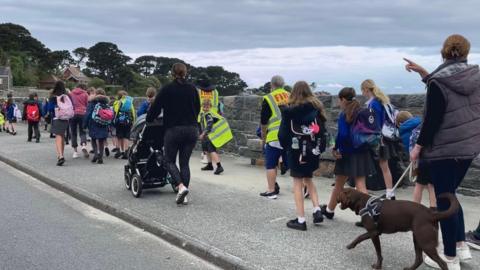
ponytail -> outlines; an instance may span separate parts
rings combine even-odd
[[[350,87],[345,87],[339,92],[338,97],[342,99],[346,100],[347,103],[345,107],[344,111],[346,118],[347,123],[351,124],[353,121],[356,114],[361,107],[360,103],[355,98],[356,94],[354,88]]]
[[[373,80],[369,79],[368,79],[364,81],[363,81],[361,85],[362,90],[367,90],[371,92],[375,97],[376,98],[384,105],[390,104],[390,100],[389,97],[384,94],[381,89],[377,86]]]

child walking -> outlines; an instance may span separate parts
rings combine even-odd
[[[12,94],[10,92],[7,96],[6,109],[6,117],[7,123],[6,128],[6,132],[12,135],[16,135],[17,133],[15,129],[15,124],[17,121],[17,111],[18,109],[16,104],[14,103]]]
[[[28,100],[24,102],[24,107],[22,119],[28,123],[28,134],[27,141],[31,143],[33,136],[33,132],[35,135],[35,139],[36,143],[40,143],[40,135],[39,124],[41,119],[42,111],[41,112],[42,105],[38,101],[38,97],[36,93],[30,93]]]
[[[91,161],[92,163],[103,164],[103,158],[105,143],[108,136],[109,130],[109,126],[111,123],[114,114],[112,110],[109,105],[109,100],[106,95],[104,90],[100,88],[96,90],[96,94],[89,103],[84,119],[83,127],[88,129],[94,156]]]
[[[211,100],[205,99],[202,104],[203,110],[201,114],[201,123],[202,132],[199,137],[202,143],[202,151],[206,153],[208,161],[208,164],[200,170],[204,171],[214,171],[213,162],[216,167],[214,173],[215,175],[219,175],[224,172],[224,168],[222,167],[217,149],[230,141],[233,137],[232,133],[224,117],[223,117],[211,110],[212,107]]]
[[[421,128],[421,119],[418,117],[414,117],[410,112],[406,111],[400,111],[396,118],[396,123],[399,128],[399,132],[405,151],[409,154],[415,145]],[[429,167],[426,161],[422,160],[419,160],[417,170],[417,178],[414,189],[413,200],[418,203],[421,203],[422,198],[422,194],[425,188],[427,188],[429,195],[430,208],[436,208],[436,199],[434,189],[429,171]]]
[[[335,165],[334,172],[336,176],[334,189],[331,194],[329,204],[322,206],[322,214],[329,219],[333,219],[335,210],[337,203],[337,197],[343,190],[345,184],[349,177],[355,178],[355,187],[359,192],[367,193],[365,181],[367,176],[375,173],[375,166],[368,147],[354,148],[351,135],[351,127],[357,113],[362,107],[356,99],[356,94],[354,89],[349,87],[345,87],[338,93],[338,101],[341,111],[338,121],[338,131],[333,151],[333,155],[336,160]],[[356,225],[361,227],[361,222],[357,222]]]
[[[319,166],[320,154],[325,151],[326,143],[326,130],[325,125],[326,119],[323,104],[313,94],[308,83],[304,81],[299,81],[294,86],[288,100],[288,106],[282,113],[282,119],[279,134],[279,140],[283,149],[287,150],[288,163],[290,167],[290,174],[293,179],[294,199],[296,208],[297,218],[290,221],[286,224],[288,228],[304,231],[307,229],[304,206],[304,184],[307,188],[313,205],[313,223],[316,225],[323,222],[323,216],[320,209],[317,191],[312,179],[313,173]]]

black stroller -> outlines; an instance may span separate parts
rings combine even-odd
[[[167,185],[171,185],[172,189],[177,192],[175,185],[171,184],[171,178],[164,167],[163,146],[163,139],[164,133],[163,122],[161,118],[152,123],[146,123],[146,115],[142,115],[137,119],[132,128],[131,137],[133,144],[128,153],[128,163],[124,168],[125,187],[132,192],[133,196],[137,198],[141,196],[143,189],[156,188],[163,187]]]

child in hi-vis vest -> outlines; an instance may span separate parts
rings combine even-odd
[[[202,102],[203,111],[200,120],[202,131],[200,138],[202,145],[202,150],[207,154],[208,164],[200,170],[207,171],[213,171],[214,169],[213,164],[217,165],[213,174],[217,175],[221,174],[224,170],[220,162],[220,158],[217,149],[229,142],[233,137],[232,133],[224,117],[220,116],[218,113],[211,111],[212,104],[210,100],[206,99]]]

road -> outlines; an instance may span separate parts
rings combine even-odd
[[[215,267],[164,241],[131,225],[82,203],[10,167],[4,163],[0,163],[0,181],[2,188],[0,199],[1,210],[0,215],[0,269],[4,270],[13,269],[47,269],[51,270],[58,269],[189,269],[216,269]]]

